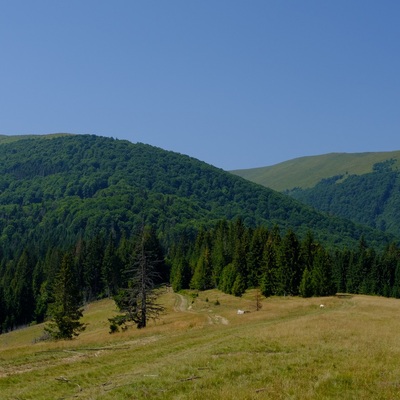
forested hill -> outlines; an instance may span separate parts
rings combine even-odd
[[[400,174],[399,169],[400,151],[388,152],[344,154],[330,154],[296,159],[264,169],[242,171],[239,175],[244,176],[253,181],[282,190],[286,193],[308,205],[327,213],[349,219],[356,223],[363,224],[400,237]]]
[[[295,189],[289,194],[303,202],[323,211],[346,218],[400,237],[400,173],[394,165],[395,160],[385,162],[375,164],[373,172],[361,175],[352,175],[344,179],[342,175],[323,180],[313,188],[303,190]]]
[[[52,246],[67,247],[75,243],[78,237],[89,238],[100,232],[106,236],[111,230],[117,235],[127,232],[142,221],[156,226],[160,239],[169,243],[175,234],[183,229],[194,230],[203,225],[212,225],[215,221],[225,218],[230,220],[241,216],[247,226],[262,224],[270,227],[277,225],[284,230],[290,227],[297,233],[302,234],[311,229],[318,240],[351,246],[363,235],[371,245],[380,244],[386,240],[385,236],[347,221],[326,216],[288,197],[187,156],[142,144],[89,135],[76,135],[39,138],[0,142],[0,249],[5,259],[14,257],[27,245],[42,255]]]

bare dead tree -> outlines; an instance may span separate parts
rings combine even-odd
[[[114,299],[119,309],[123,314],[110,319],[110,324],[111,332],[117,330],[117,327],[123,325],[130,321],[134,322],[138,328],[145,328],[149,319],[158,319],[160,315],[164,312],[164,307],[156,302],[162,290],[156,286],[160,281],[161,277],[157,267],[163,260],[159,258],[157,247],[154,247],[155,239],[155,234],[150,228],[146,229],[142,227],[136,253],[132,258],[131,265],[127,268],[126,272],[129,277],[128,283],[128,287],[120,290],[118,294]]]

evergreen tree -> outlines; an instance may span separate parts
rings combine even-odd
[[[263,254],[261,270],[261,279],[260,286],[261,292],[264,296],[269,297],[276,293],[277,279],[277,261],[275,235],[270,234],[264,247]]]
[[[221,220],[217,225],[215,229],[213,237],[213,241],[211,250],[212,276],[212,287],[218,287],[220,280],[223,268],[227,265],[232,261],[232,255],[230,250],[229,235],[229,228],[228,224],[226,220]]]
[[[191,277],[191,273],[188,259],[189,259],[190,248],[190,244],[186,236],[187,235],[183,235],[177,244],[172,246],[169,257],[168,261],[171,269],[170,276],[170,282],[174,291],[179,291],[186,288],[189,288],[189,285]]]
[[[145,328],[149,319],[157,319],[164,309],[164,307],[157,303],[157,298],[160,292],[156,290],[156,284],[161,278],[160,269],[156,269],[159,264],[163,264],[163,260],[159,258],[159,246],[153,229],[146,228],[142,227],[138,243],[137,244],[137,250],[131,259],[131,263],[126,272],[129,276],[128,281],[128,287],[120,290],[114,299],[119,309],[123,314],[110,319],[110,327],[112,332],[118,329],[118,326],[125,325],[131,321],[135,323],[138,329]]]
[[[302,277],[302,267],[300,257],[300,245],[296,236],[292,230],[289,230],[284,237],[280,245],[278,255],[278,294],[283,295],[287,295],[289,294],[294,295],[298,294],[300,282]]]
[[[50,323],[45,329],[54,339],[71,339],[85,329],[85,325],[79,321],[82,317],[81,300],[81,294],[77,282],[72,255],[66,252],[62,260],[60,269],[56,277],[53,288],[53,302],[49,307],[49,315],[51,319]]]
[[[232,287],[231,293],[235,296],[239,296],[240,297],[245,292],[246,288],[245,280],[241,274],[237,274],[236,278]]]
[[[11,282],[13,312],[15,319],[15,323],[18,325],[25,325],[33,319],[35,306],[33,294],[32,281],[32,272],[34,268],[32,264],[34,263],[27,250],[24,250],[19,258],[17,262],[13,279]]]
[[[231,294],[232,293],[232,289],[237,277],[238,273],[233,264],[231,263],[224,267],[224,268],[222,272],[220,281],[219,282],[219,289],[225,293]]]
[[[268,231],[263,227],[257,227],[253,232],[248,253],[247,254],[248,277],[248,281],[247,283],[248,287],[254,287],[258,286],[260,281],[261,275],[261,270],[263,258],[264,247],[268,237]]]
[[[311,276],[313,292],[314,296],[326,296],[331,295],[335,293],[335,287],[333,283],[332,274],[332,266],[331,259],[329,255],[325,249],[319,246],[314,258],[313,264],[313,268],[311,272]]]
[[[364,237],[362,236],[359,241],[359,243],[356,251],[352,252],[352,256],[350,260],[349,265],[347,276],[347,291],[350,293],[360,293],[362,283],[366,276],[365,272],[367,255],[367,244]]]
[[[400,261],[400,252],[397,246],[392,242],[385,250],[380,260],[378,270],[379,274],[378,283],[379,281],[378,290],[378,294],[389,297],[392,293],[395,280],[396,270],[397,266]]]
[[[314,258],[315,253],[319,244],[315,243],[313,235],[311,231],[308,231],[304,240],[302,241],[301,246],[301,257],[304,268],[308,268],[309,271],[313,270],[312,269]]]
[[[302,279],[300,283],[299,292],[299,294],[303,297],[309,297],[313,296],[314,293],[313,286],[312,276],[308,268],[309,267],[306,267],[303,272]]]
[[[212,268],[209,248],[207,246],[202,252],[198,259],[190,285],[190,289],[204,290],[212,288],[211,282],[211,278]]]
[[[85,301],[90,301],[96,298],[101,294],[103,288],[102,271],[102,265],[104,253],[104,242],[100,235],[96,235],[89,241],[86,248],[86,252],[84,256],[83,263],[83,271],[84,287]]]
[[[333,256],[332,265],[332,277],[335,287],[336,292],[342,293],[346,292],[347,273],[351,257],[351,254],[349,250],[345,248],[346,249],[340,250],[336,249]]]
[[[101,278],[103,287],[105,291],[105,296],[110,297],[116,293],[120,284],[121,267],[121,263],[117,255],[115,246],[114,241],[111,235],[110,236],[106,248],[104,252],[104,257],[102,261],[101,272]]]

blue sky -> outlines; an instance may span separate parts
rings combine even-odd
[[[334,152],[352,152],[400,150],[400,1],[338,0],[334,1],[308,0],[297,1],[273,0],[131,0],[127,1],[51,0],[0,0],[0,134],[42,134],[58,132],[87,133],[146,143],[192,156],[226,170],[270,165],[296,157]]]

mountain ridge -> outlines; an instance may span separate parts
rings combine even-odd
[[[254,182],[278,191],[282,191],[291,190],[295,188],[307,189],[313,187],[323,179],[338,175],[362,175],[369,172],[372,172],[374,164],[394,158],[400,161],[400,150],[396,151],[378,152],[346,153],[336,153],[336,152],[319,155],[301,157],[289,160],[270,166],[246,169],[232,170],[231,173],[237,175]],[[400,166],[397,160],[396,166]]]
[[[143,144],[92,135],[62,135],[51,140],[44,140],[28,138],[2,144],[0,155],[0,210],[4,216],[0,221],[0,239],[17,243],[24,228],[38,239],[42,233],[52,242],[54,235],[50,236],[45,231],[61,230],[59,220],[69,227],[62,234],[66,242],[69,236],[76,236],[82,229],[93,235],[97,229],[106,229],[113,224],[120,230],[126,229],[144,213],[148,223],[157,223],[162,234],[183,225],[196,226],[223,218],[243,217],[246,224],[255,225],[259,224],[278,225],[283,229],[292,228],[303,234],[310,229],[318,230],[321,238],[331,238],[333,242],[349,241],[355,243],[362,234],[375,236],[367,228],[351,225],[349,221],[336,219],[316,211],[287,196],[253,183],[191,157]],[[19,216],[19,224],[10,224],[9,209]],[[34,228],[27,225],[32,213],[36,222]]]

